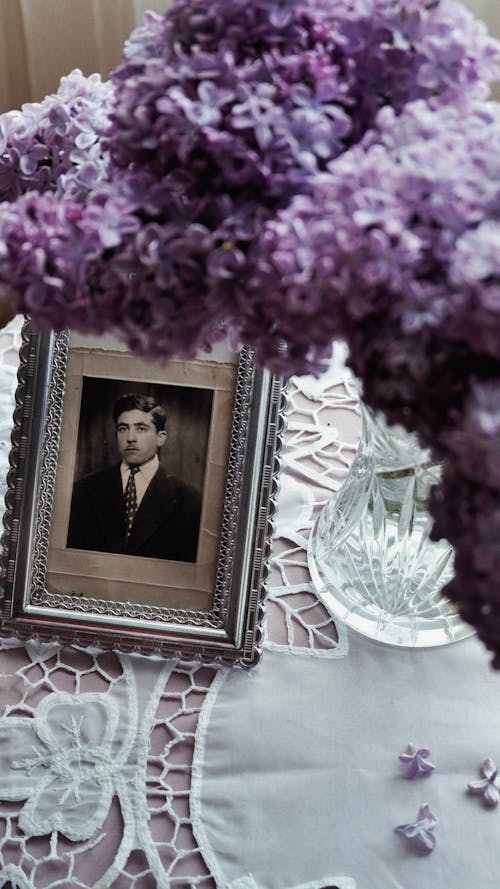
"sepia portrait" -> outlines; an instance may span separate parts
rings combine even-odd
[[[213,393],[209,389],[169,386],[85,377],[83,381],[73,490],[67,540],[67,548],[115,553],[196,563],[202,497]]]
[[[266,577],[286,402],[283,380],[256,366],[249,349],[234,355],[224,347],[210,354],[158,364],[136,357],[112,337],[86,337],[70,333],[35,332],[26,321],[19,363],[1,569],[4,581],[0,631],[38,639],[224,663],[255,664],[260,654]]]
[[[179,608],[210,608],[217,558],[217,548],[224,497],[225,476],[220,470],[227,460],[230,438],[236,365],[203,361],[171,361],[167,367],[151,364],[128,353],[72,347],[69,353],[48,567],[48,584],[53,593],[75,593],[77,588],[87,595]]]

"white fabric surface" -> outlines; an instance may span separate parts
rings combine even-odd
[[[218,695],[212,687],[212,706],[203,756],[202,780],[198,783],[199,817],[195,831],[200,833],[212,871],[229,881],[243,870],[251,872],[260,888],[280,889],[308,879],[324,880],[328,874],[348,874],[360,889],[492,889],[499,866],[500,809],[485,809],[480,798],[467,794],[467,783],[478,778],[478,766],[487,755],[500,762],[500,675],[490,671],[487,655],[475,638],[439,649],[409,651],[382,646],[351,634],[347,656],[336,660],[298,659],[271,651],[249,676],[236,671],[221,677]],[[429,856],[418,855],[394,829],[399,824],[414,821],[420,804],[427,801],[438,819],[436,848]],[[430,748],[436,770],[431,776],[408,780],[398,758],[409,743]]]

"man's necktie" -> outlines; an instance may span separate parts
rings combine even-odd
[[[134,519],[135,513],[137,509],[137,494],[135,480],[135,475],[139,470],[139,466],[131,466],[129,478],[124,492],[125,502],[126,526],[126,538],[128,538]]]

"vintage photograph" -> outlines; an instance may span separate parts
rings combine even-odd
[[[20,354],[1,571],[4,579],[0,631],[45,639],[114,648],[251,666],[259,658],[267,564],[278,485],[279,455],[285,424],[286,397],[283,380],[256,366],[249,349],[234,355],[225,348],[193,359],[154,363],[134,356],[112,337],[87,337],[71,333],[34,332],[26,322]]]
[[[212,603],[232,425],[236,363],[205,360],[173,361],[164,366],[141,360],[127,352],[73,345],[69,351],[48,562],[47,586],[53,594],[83,594],[97,598],[175,608],[210,610]]]
[[[192,563],[196,562],[206,461],[213,397],[213,390],[84,377],[83,381],[78,433],[75,471],[67,540],[67,548],[115,553]]]

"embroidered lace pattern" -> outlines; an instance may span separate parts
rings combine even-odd
[[[358,411],[359,396],[355,381],[345,367],[343,350],[338,347],[330,373],[319,380],[310,377],[298,378],[292,384],[290,410],[271,565],[271,580],[268,594],[265,647],[284,650],[296,655],[336,657],[343,655],[347,645],[343,627],[336,627],[331,617],[316,597],[307,567],[307,541],[321,507],[340,487],[352,460],[359,440],[360,422]]]
[[[189,663],[107,653],[4,639],[0,645],[0,886],[21,889],[55,889],[61,887],[132,889],[261,889],[249,873],[228,885],[204,841],[192,785],[202,780],[204,739],[210,730],[210,709],[228,674],[228,670]],[[307,569],[306,544],[319,507],[340,485],[354,453],[359,432],[356,387],[340,361],[326,380],[303,379],[291,385],[291,408],[272,561],[264,648],[302,657],[339,657],[346,654],[346,641],[314,594]],[[16,319],[0,336],[0,495],[4,496],[15,385],[20,324]],[[356,889],[353,881],[345,876],[326,882],[311,882],[295,889]]]

